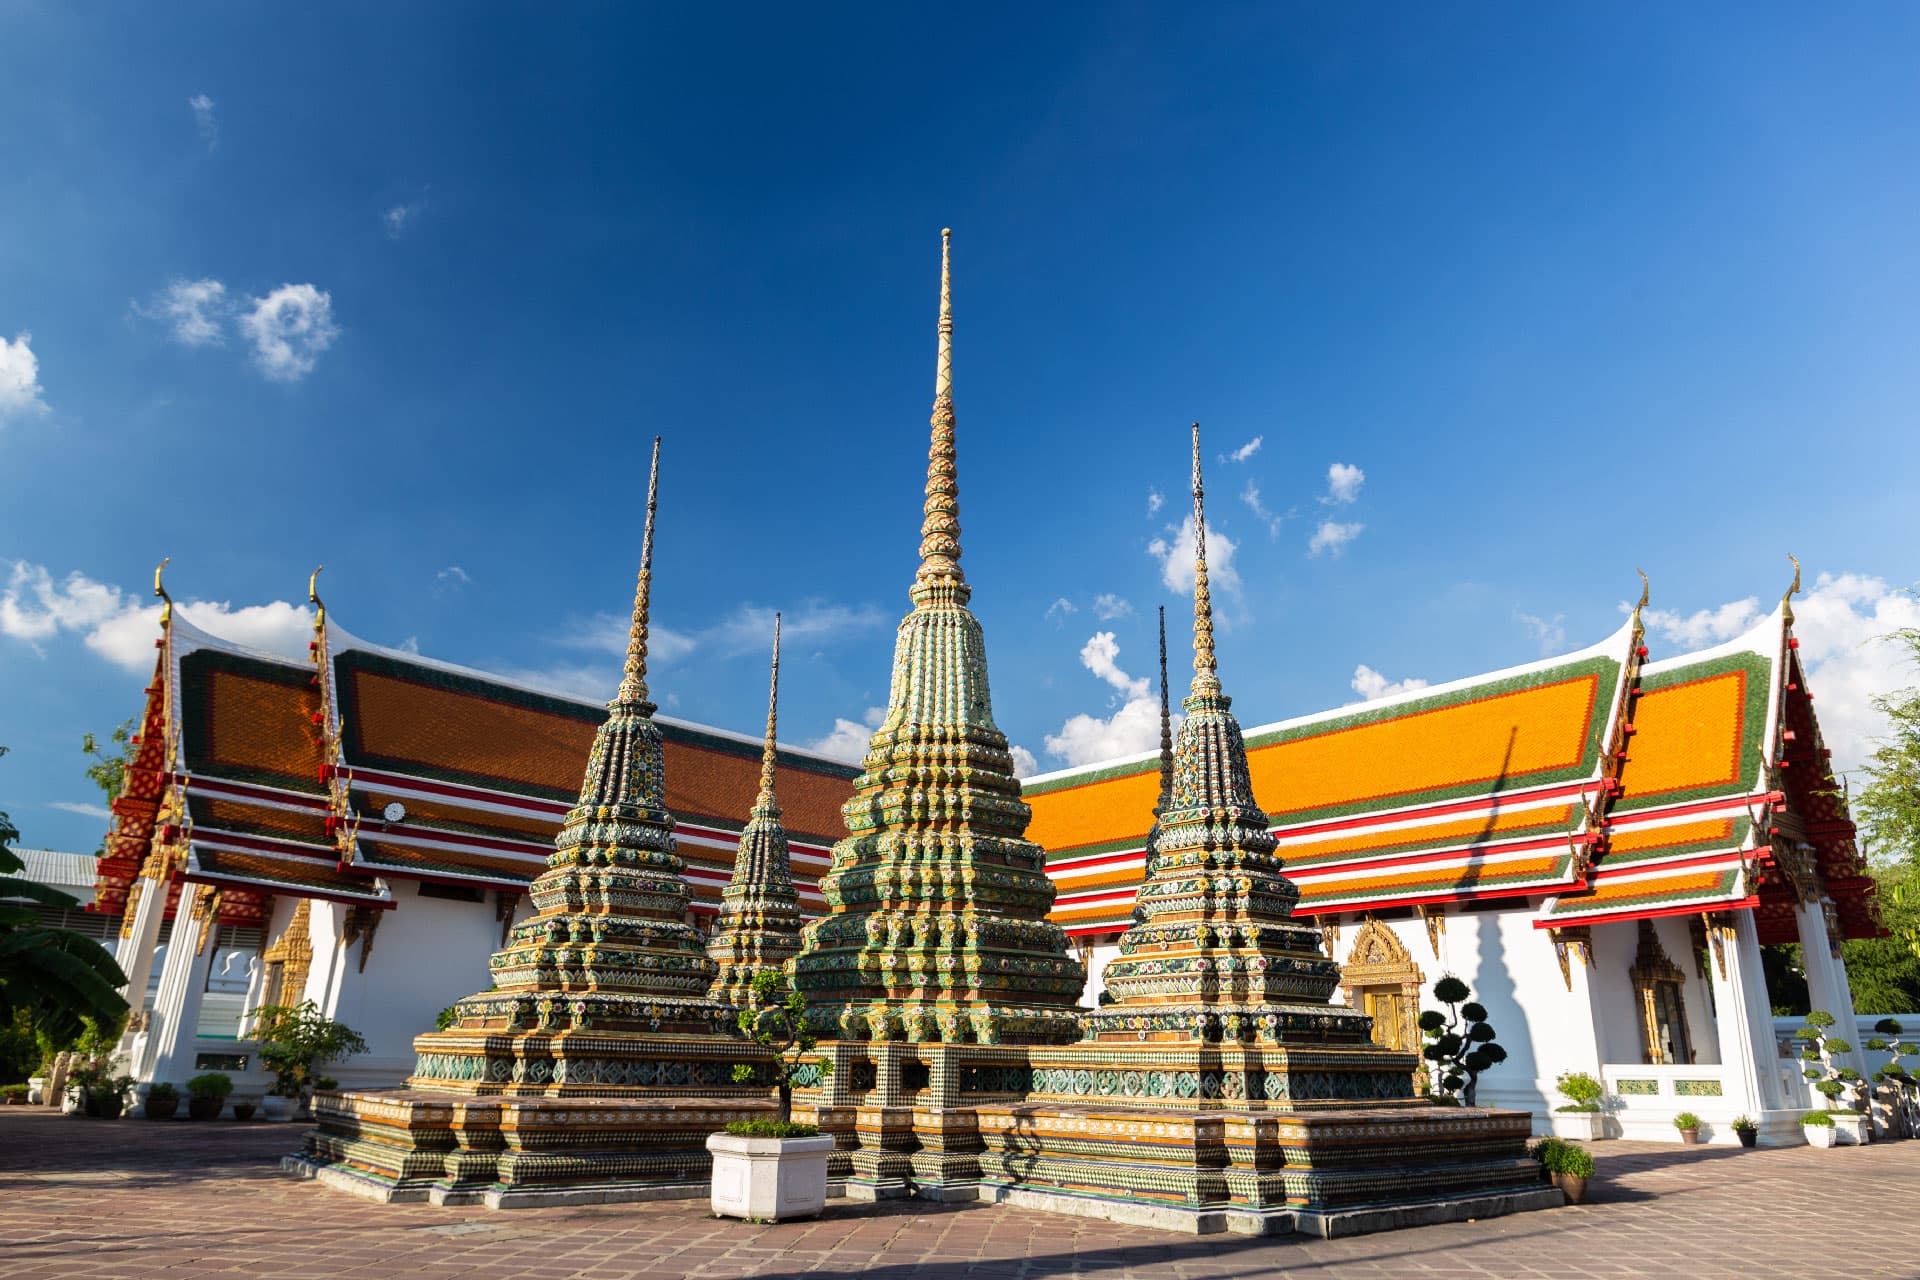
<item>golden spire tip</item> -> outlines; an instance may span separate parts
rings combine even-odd
[[[1192,423],[1192,484],[1195,551],[1194,621],[1194,678],[1191,691],[1195,695],[1218,692],[1217,661],[1214,649],[1213,626],[1206,557],[1206,535],[1202,465],[1199,422]]]
[[[637,576],[636,591],[623,677],[616,694],[616,701],[645,703],[648,693],[645,679],[648,637],[651,567],[657,500],[661,437],[655,436],[650,467],[640,569]]]

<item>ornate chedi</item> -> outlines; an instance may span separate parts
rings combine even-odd
[[[320,1123],[296,1167],[379,1198],[508,1204],[698,1192],[710,1164],[704,1137],[729,1122],[769,1111],[766,1089],[733,1081],[735,1065],[765,1061],[764,1051],[734,1037],[734,1007],[709,993],[717,971],[702,931],[688,919],[689,893],[665,801],[662,742],[645,680],[659,449],[656,438],[637,586],[623,679],[595,738],[577,803],[565,819],[546,869],[529,887],[536,913],[515,926],[490,964],[494,987],[456,1003],[448,1027],[416,1037],[417,1066],[405,1090],[325,1093],[314,1104]]]
[[[717,969],[709,995],[727,1005],[744,1007],[750,1003],[753,976],[762,969],[782,969],[800,950],[801,917],[797,892],[792,884],[789,845],[775,793],[776,733],[780,654],[780,615],[776,613],[768,708],[759,791],[739,841],[734,868],[712,931],[708,952]]]
[[[1178,740],[1149,847],[1150,864],[1138,894],[1135,925],[1120,940],[1121,955],[1107,966],[1104,982],[1113,1002],[1086,1017],[1087,1034],[1098,1040],[1200,1040],[1274,1044],[1304,1031],[1320,1042],[1366,1043],[1370,1024],[1362,1014],[1327,1003],[1339,980],[1339,967],[1321,952],[1319,931],[1309,922],[1292,919],[1299,892],[1284,875],[1267,816],[1254,801],[1241,730],[1218,678],[1205,541],[1204,496],[1197,423],[1192,432],[1195,557],[1193,675]]]
[[[1076,1002],[1085,978],[1083,965],[1069,956],[1064,932],[1045,918],[1055,899],[1042,848],[1023,837],[1031,812],[1021,799],[1006,738],[993,721],[982,629],[967,607],[971,592],[962,571],[951,373],[952,323],[948,232],[944,230],[937,367],[919,568],[910,593],[913,607],[898,629],[887,712],[871,740],[854,798],[842,809],[850,835],[835,846],[831,870],[819,882],[830,913],[807,926],[793,976],[822,1035],[851,1040],[1010,1044],[1062,1042],[1077,1038]]]

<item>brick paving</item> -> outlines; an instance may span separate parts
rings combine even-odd
[[[297,1146],[303,1129],[289,1125],[80,1120],[36,1108],[0,1107],[0,1279],[236,1275],[325,1280],[406,1275],[431,1280],[621,1280],[625,1277],[778,1277],[860,1274],[868,1280],[950,1277],[1008,1280],[1077,1275],[1112,1280],[1212,1280],[1219,1277],[1670,1277],[1920,1277],[1920,1141],[1821,1151],[1803,1147],[1772,1151],[1612,1142],[1595,1144],[1600,1174],[1588,1206],[1331,1241],[1187,1236],[996,1206],[835,1203],[820,1221],[761,1226],[710,1219],[697,1201],[510,1211],[374,1205],[278,1173],[278,1157]]]

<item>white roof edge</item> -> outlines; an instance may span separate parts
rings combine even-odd
[[[457,676],[601,711],[605,711],[606,701],[586,698],[575,692],[512,677],[366,641],[341,627],[330,619],[327,628],[329,660],[345,651],[358,650]],[[737,742],[758,748],[764,743],[761,736],[742,733],[672,716],[656,714],[653,718],[657,723]],[[842,768],[859,767],[817,752],[776,742],[778,754],[812,760]]]
[[[1717,645],[1651,661],[1642,666],[1642,675],[1651,675],[1738,653],[1751,652],[1775,661],[1778,657],[1784,633],[1783,605],[1778,605],[1744,634]]]
[[[1542,671],[1590,657],[1623,654],[1632,625],[1630,619],[1602,640],[1575,651],[1375,699],[1344,704],[1330,709],[1243,729],[1243,736],[1248,738],[1335,719],[1362,712],[1395,707],[1513,677]],[[1054,771],[1022,779],[1023,785],[1149,761],[1157,765],[1158,749],[1152,751]]]
[[[186,619],[180,608],[176,606],[169,624],[173,653],[176,660],[188,652],[200,649],[212,649],[290,667],[303,668],[309,666],[306,659],[254,648],[216,635],[196,626]]]

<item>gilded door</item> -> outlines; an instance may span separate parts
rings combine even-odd
[[[1409,1031],[1416,1020],[1409,1015],[1411,1006],[1404,987],[1397,986],[1364,988],[1359,993],[1362,999],[1362,1008],[1373,1020],[1372,1039],[1382,1047],[1404,1052],[1418,1052],[1420,1046],[1408,1043]]]

